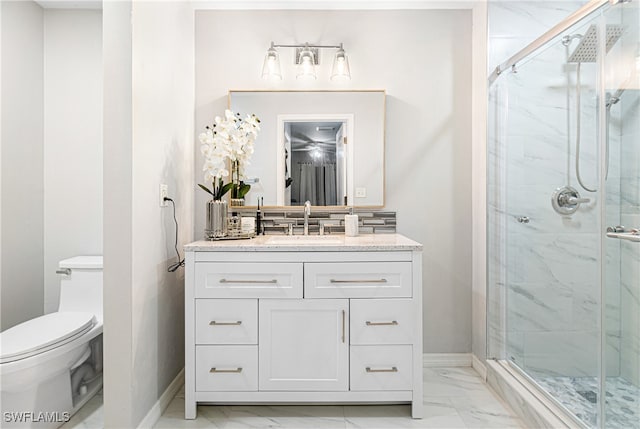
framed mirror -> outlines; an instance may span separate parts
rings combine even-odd
[[[264,206],[293,207],[302,205],[308,200],[314,206],[328,207],[343,206],[368,207],[384,207],[384,164],[385,92],[381,90],[351,91],[237,91],[229,91],[229,109],[242,114],[256,114],[260,119],[261,130],[254,146],[255,150],[245,173],[245,182],[251,184],[251,189],[245,197],[245,205],[254,206],[259,198],[263,198]]]

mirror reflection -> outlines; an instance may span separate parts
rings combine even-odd
[[[344,143],[346,135],[346,122],[306,122],[284,121],[285,191],[284,201],[285,205],[299,206],[304,205],[305,201],[310,201],[312,205],[328,206],[342,204],[346,198],[346,168]]]
[[[307,199],[315,206],[384,207],[384,144],[385,92],[381,90],[359,90],[355,91],[229,91],[229,108],[235,112],[257,115],[261,121],[261,131],[254,147],[254,153],[245,172],[245,182],[252,186],[245,198],[245,205],[254,206],[260,197],[266,206],[302,206]]]

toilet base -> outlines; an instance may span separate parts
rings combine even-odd
[[[97,337],[78,339],[76,345],[69,343],[69,350],[58,349],[49,353],[58,352],[58,356],[41,354],[39,362],[34,358],[14,363],[3,364],[2,379],[0,428],[23,428],[54,429],[65,423],[92,397],[101,390],[103,379],[102,372],[101,349],[96,349],[101,343],[102,338],[100,333]],[[76,386],[72,387],[72,374],[88,363],[101,372],[94,374],[86,374],[82,377],[92,376],[91,379],[75,381]],[[95,356],[91,356],[91,350],[96,350]]]
[[[73,408],[69,372],[63,371],[50,378],[45,382],[39,384],[37,389],[29,389],[24,391],[2,392],[2,428],[27,428],[52,429],[58,427],[70,419]],[[46,403],[46,409],[37,409],[41,403]]]

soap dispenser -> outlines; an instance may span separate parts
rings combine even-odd
[[[353,207],[349,207],[349,214],[345,215],[344,223],[345,225],[345,236],[350,237],[354,237],[358,235],[358,215],[353,213]]]

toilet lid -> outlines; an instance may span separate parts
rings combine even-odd
[[[0,333],[0,363],[5,363],[25,358],[44,352],[87,332],[96,324],[96,318],[92,313],[78,312],[54,312],[29,320]]]

